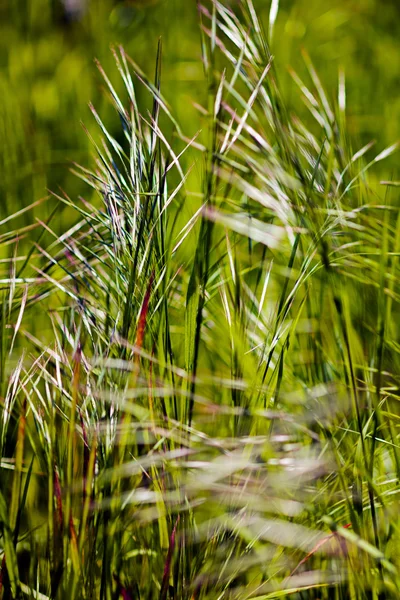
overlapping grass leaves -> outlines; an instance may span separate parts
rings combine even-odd
[[[8,391],[3,393],[2,468],[12,470],[10,510],[4,500],[2,596],[47,598],[395,598],[398,590],[398,212],[388,193],[382,200],[368,182],[368,169],[395,150],[395,145],[379,153],[364,165],[363,156],[372,151],[370,145],[353,154],[346,138],[343,79],[339,86],[339,102],[330,102],[308,56],[304,55],[311,83],[292,76],[310,112],[310,122],[302,122],[287,110],[262,26],[250,0],[241,2],[241,15],[217,1],[199,8],[207,105],[200,109],[202,131],[191,141],[184,136],[161,91],[161,43],[157,53],[154,81],[149,81],[121,47],[114,58],[125,89],[124,99],[99,66],[121,125],[121,138],[113,139],[93,107],[102,140],[93,140],[95,163],[93,171],[76,165],[76,173],[88,183],[88,197],[72,200],[62,191],[53,200],[68,204],[77,214],[76,225],[59,238],[43,223],[47,244],[39,240],[24,266],[24,276],[5,278],[11,300],[4,300],[2,358],[10,353],[16,339],[30,344],[9,377]],[[47,306],[51,326],[51,340],[34,336],[23,313]],[[138,105],[136,87],[147,89],[151,103],[147,112]],[[5,358],[2,359],[3,388],[7,390]],[[200,177],[190,176],[193,157]]]

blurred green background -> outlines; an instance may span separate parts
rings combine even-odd
[[[95,125],[87,105],[91,100],[111,130],[118,127],[103,91],[101,78],[92,60],[97,57],[113,81],[119,81],[109,46],[120,44],[148,74],[152,74],[158,38],[163,39],[163,92],[175,111],[184,131],[189,135],[198,130],[199,122],[191,101],[202,102],[204,91],[196,0],[0,0],[0,127],[1,137],[0,218],[44,196],[48,188],[55,191],[62,187],[72,198],[83,192],[85,185],[69,173],[70,160],[86,165],[90,160],[90,144],[81,126],[81,120],[91,129]],[[300,52],[302,47],[307,49],[330,96],[337,95],[338,68],[343,68],[346,75],[348,115],[348,130],[355,143],[363,144],[373,139],[377,139],[377,152],[400,138],[400,49],[399,44],[400,4],[398,0],[281,0],[272,48],[280,73],[280,79],[289,105],[304,114],[299,93],[285,69],[289,64],[303,77],[306,71]],[[397,155],[379,168],[387,170],[376,175],[396,176]],[[254,0],[267,29],[269,5],[265,0]],[[43,218],[52,210],[51,201],[35,209],[35,216]],[[69,219],[61,207],[53,227],[64,227]],[[27,212],[24,223],[32,222],[32,214]],[[236,0],[222,0],[233,6]]]

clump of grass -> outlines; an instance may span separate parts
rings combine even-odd
[[[88,186],[88,197],[72,200],[64,193],[53,196],[78,214],[76,224],[61,236],[53,235],[50,222],[42,224],[47,244],[38,241],[21,275],[5,279],[10,295],[3,303],[1,361],[3,377],[2,468],[11,470],[0,497],[3,549],[1,588],[4,598],[191,598],[395,598],[399,590],[397,493],[399,488],[397,345],[399,220],[389,192],[382,201],[368,183],[368,169],[395,150],[392,146],[364,164],[370,145],[353,154],[346,138],[345,89],[341,81],[338,102],[330,102],[307,54],[309,85],[292,75],[315,123],[302,122],[286,109],[265,34],[250,0],[242,0],[240,14],[216,1],[199,9],[207,98],[200,114],[202,132],[193,140],[186,139],[161,92],[161,42],[158,49],[154,82],[149,80],[120,47],[114,54],[125,91],[122,99],[99,65],[121,125],[121,137],[114,139],[92,107],[103,140],[92,142],[96,156],[93,170],[75,167]],[[51,330],[41,338],[32,335],[25,315],[39,306],[48,308]],[[15,339],[28,341],[30,350],[13,368],[7,385],[5,357],[11,355]],[[137,101],[137,85],[146,89],[153,105],[146,113]],[[271,37],[278,4],[274,2],[269,33]],[[199,176],[190,173],[193,156]]]

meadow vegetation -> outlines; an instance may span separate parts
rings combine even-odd
[[[212,600],[273,599],[380,600],[400,597],[399,444],[399,336],[400,224],[396,175],[380,181],[374,175],[387,160],[395,174],[396,139],[378,149],[372,140],[357,147],[347,125],[347,80],[340,70],[335,97],[325,90],[308,51],[302,50],[303,73],[290,70],[290,86],[273,55],[280,2],[272,1],[266,27],[251,0],[230,3],[214,0],[198,6],[199,50],[205,101],[190,108],[191,125],[163,94],[163,40],[154,51],[154,73],[149,75],[121,45],[112,49],[114,68],[105,70],[97,63],[115,119],[109,128],[98,107],[90,105],[94,125],[85,130],[94,155],[91,164],[73,164],[81,193],[55,186],[48,197],[34,196],[13,214],[10,203],[1,222],[2,265],[0,318],[1,598]],[[304,106],[296,111],[290,96],[301,98]],[[58,218],[62,210],[68,215],[63,224]]]

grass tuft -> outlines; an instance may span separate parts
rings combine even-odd
[[[241,0],[237,11],[216,0],[199,8],[205,91],[196,137],[185,136],[162,93],[162,43],[158,43],[153,80],[147,77],[121,47],[113,50],[124,96],[97,64],[121,127],[114,138],[94,107],[90,108],[98,127],[92,169],[75,165],[73,171],[87,184],[87,196],[72,200],[63,190],[51,196],[56,206],[48,221],[0,234],[0,245],[14,248],[1,276],[2,293],[0,359],[2,399],[0,443],[4,477],[0,497],[0,527],[2,538],[1,594],[3,598],[172,599],[272,598],[369,599],[397,598],[400,588],[398,501],[400,468],[398,400],[399,219],[392,189],[398,182],[383,182],[382,196],[369,181],[369,170],[396,150],[396,143],[371,157],[372,143],[354,153],[346,131],[344,77],[339,78],[338,102],[330,100],[307,53],[303,54],[310,81],[291,75],[310,114],[304,121],[288,110],[270,49],[280,2],[272,2],[267,36],[250,0]],[[74,225],[59,236],[52,228],[51,218],[61,203],[76,216]],[[18,239],[35,226],[41,231],[28,255],[18,257]],[[28,325],[39,311],[48,311],[48,329],[37,338]]]

